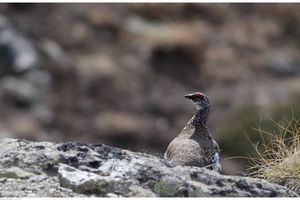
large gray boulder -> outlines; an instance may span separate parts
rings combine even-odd
[[[276,185],[263,180],[251,178],[235,176],[226,176],[203,168],[175,166],[165,160],[147,154],[137,153],[117,148],[110,147],[102,144],[57,143],[43,142],[33,142],[17,139],[3,139],[0,143],[0,197],[34,197],[38,196],[59,197],[82,197],[86,196],[121,197],[135,196],[144,197],[154,197],[165,196],[169,197],[222,196],[261,197],[290,196],[297,196],[295,193],[282,186]]]

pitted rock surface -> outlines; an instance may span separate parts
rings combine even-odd
[[[90,196],[109,197],[162,197],[229,196],[254,197],[297,196],[295,193],[282,186],[276,185],[263,180],[245,177],[220,175],[219,173],[202,168],[175,166],[163,159],[151,155],[133,152],[100,144],[62,143],[58,144],[49,142],[33,142],[17,139],[3,139],[0,143],[1,144],[0,155],[0,197],[35,197],[39,196],[58,197],[86,197]]]

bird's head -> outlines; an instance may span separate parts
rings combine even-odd
[[[197,109],[198,110],[202,110],[200,109],[206,108],[210,106],[210,103],[208,97],[204,94],[199,92],[195,92],[195,93],[188,94],[184,96],[186,98],[192,100],[195,105]]]

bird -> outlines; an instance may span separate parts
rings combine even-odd
[[[207,126],[207,121],[210,110],[210,102],[208,97],[204,94],[200,92],[196,92],[189,94],[185,95],[184,97],[192,101],[196,107],[197,111],[195,115],[189,120],[178,136],[173,139],[168,146],[166,151],[163,157],[168,160],[172,163],[176,165],[188,166],[205,167],[218,172],[221,168],[220,161],[220,149],[218,144],[212,137]]]

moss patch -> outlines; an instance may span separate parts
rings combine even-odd
[[[175,180],[167,178],[161,178],[154,186],[154,191],[160,195],[160,196],[165,197],[175,197],[179,190],[179,188],[181,184]]]

